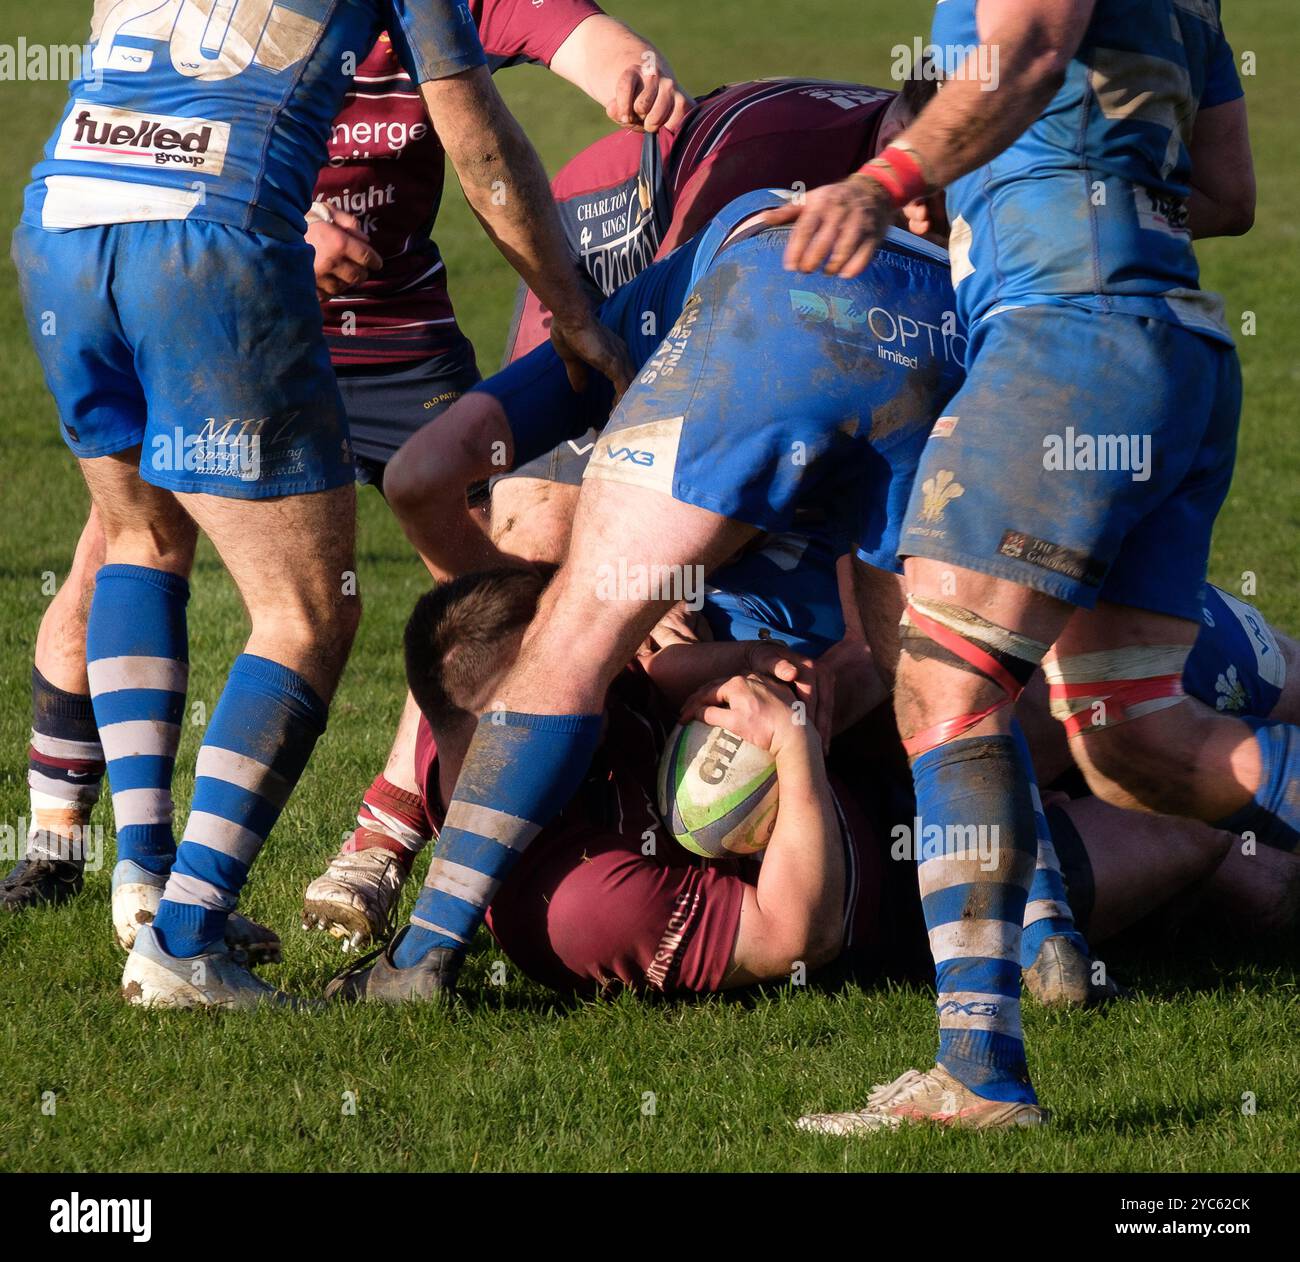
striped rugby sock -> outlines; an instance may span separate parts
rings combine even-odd
[[[185,701],[188,672],[186,609],[190,586],[182,576],[146,567],[114,564],[99,569],[87,629],[87,668],[95,715],[107,765],[115,818],[118,861],[131,860],[159,876],[168,872],[175,856],[171,783]]]
[[[83,843],[93,807],[98,800],[105,771],[104,757],[90,695],[70,693],[51,685],[34,665],[31,678],[33,711],[28,768],[30,815],[25,856],[32,859],[86,859]]]
[[[1033,804],[1027,779],[1012,736],[960,738],[918,755],[912,766],[921,837],[916,839],[923,909],[936,968],[937,1009],[940,1029],[938,1062],[977,1095],[1007,1103],[1036,1101],[1028,1075],[1020,1019],[1020,938],[1037,845]]]
[[[1012,736],[1023,768],[1028,778],[1035,819],[1037,843],[1037,860],[1024,915],[1020,954],[1021,967],[1027,969],[1032,966],[1044,941],[1051,936],[1066,936],[1084,955],[1091,955],[1088,943],[1076,925],[1036,779],[1031,755],[1019,722],[1012,720]]]
[[[199,751],[192,808],[154,926],[164,949],[174,956],[195,956],[223,938],[226,918],[235,907],[253,861],[301,775],[327,720],[327,706],[303,678],[283,664],[245,653],[235,660]]]
[[[357,818],[358,827],[342,849],[345,853],[376,847],[383,848],[396,855],[408,872],[416,857],[432,839],[433,833],[426,815],[424,801],[420,795],[400,788],[380,773],[365,792]]]
[[[584,780],[600,737],[603,715],[538,715],[498,711],[479,720],[408,929],[392,955],[398,968],[411,967],[435,948],[463,949],[471,939],[499,885],[538,832],[558,814]]]

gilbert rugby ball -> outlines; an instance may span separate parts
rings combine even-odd
[[[775,762],[770,754],[722,728],[695,721],[674,728],[660,763],[658,784],[659,810],[667,829],[685,849],[714,859],[728,853],[748,854],[760,851],[768,844],[776,818],[777,786]]]

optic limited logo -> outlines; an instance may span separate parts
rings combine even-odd
[[[230,135],[229,124],[202,119],[146,114],[77,101],[62,125],[55,152],[55,158],[135,166],[179,166],[219,176],[224,166]]]

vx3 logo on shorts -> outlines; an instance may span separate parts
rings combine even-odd
[[[622,461],[646,467],[654,466],[655,458],[652,452],[625,447],[616,448],[606,443],[605,451],[608,459],[615,462]]]

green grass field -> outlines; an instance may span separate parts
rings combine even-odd
[[[335,1010],[322,1015],[147,1014],[125,1008],[117,994],[121,964],[108,924],[109,863],[70,907],[0,921],[0,1168],[10,1170],[602,1170],[1273,1171],[1300,1168],[1297,969],[1277,956],[1201,951],[1191,957],[1160,943],[1111,960],[1140,998],[1107,1011],[1064,1017],[1029,1009],[1026,1030],[1039,1090],[1058,1122],[1043,1132],[988,1137],[905,1133],[850,1143],[802,1136],[789,1123],[803,1109],[860,1101],[869,1087],[933,1056],[933,1007],[921,991],[814,993],[776,990],[756,999],[677,1006],[623,1000],[564,1007],[510,972],[503,988],[484,985],[496,946],[482,938],[466,974],[468,1000],[454,1012]],[[1246,239],[1209,244],[1202,253],[1207,285],[1225,292],[1231,313],[1255,312],[1256,332],[1240,339],[1248,392],[1238,476],[1218,531],[1211,578],[1235,591],[1246,571],[1256,576],[1258,604],[1285,629],[1300,629],[1300,473],[1291,403],[1300,382],[1300,247],[1293,207],[1300,203],[1293,70],[1300,46],[1291,0],[1227,1],[1225,22],[1236,49],[1257,54],[1257,74],[1247,80],[1260,182],[1259,224]],[[286,962],[268,974],[286,989],[315,994],[342,961],[331,939],[297,930],[301,891],[350,828],[360,793],[382,763],[401,697],[400,627],[426,580],[378,497],[362,495],[359,567],[367,612],[328,732],[260,861],[243,905],[286,937]],[[31,648],[48,595],[42,576],[65,571],[87,502],[30,350],[7,257],[0,270],[0,823],[15,828],[27,811],[25,769]],[[927,2],[868,0],[610,0],[620,14],[662,45],[692,90],[759,75],[804,74],[884,80],[891,46],[928,30]],[[460,315],[487,368],[498,362],[515,281],[450,189],[439,233]],[[209,713],[246,630],[235,592],[206,545],[193,575],[191,700]],[[602,112],[539,68],[505,71],[498,80],[551,169],[604,130]],[[16,223],[22,186],[65,96],[62,84],[0,82],[0,222]],[[90,0],[7,0],[0,15],[0,44],[81,41]],[[186,727],[177,802],[184,813],[200,726]],[[112,834],[106,794],[95,818]]]

